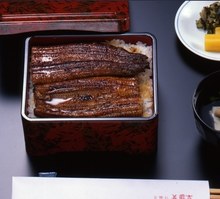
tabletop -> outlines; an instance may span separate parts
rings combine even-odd
[[[124,165],[118,167],[112,163],[107,170],[107,164],[100,163],[103,168],[99,169],[93,165],[96,160],[90,159],[83,160],[79,165],[80,156],[67,160],[64,156],[57,159],[50,158],[32,159],[26,153],[20,112],[21,104],[22,76],[23,68],[24,42],[27,34],[10,35],[0,37],[0,134],[0,199],[11,199],[11,190],[12,176],[37,176],[39,172],[46,171],[56,171],[58,176],[73,177],[111,177],[157,179],[200,180],[208,180],[211,187],[220,188],[220,164],[217,158],[220,153],[203,141],[195,126],[192,108],[192,96],[195,89],[199,82],[208,74],[218,69],[220,63],[213,61],[207,60],[192,53],[181,44],[175,32],[174,21],[176,13],[183,1],[160,1],[130,0],[130,32],[148,32],[154,35],[157,41],[158,86],[159,104],[159,114],[158,141],[157,152],[151,162],[139,161],[133,163],[133,165]]]

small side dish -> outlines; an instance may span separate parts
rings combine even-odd
[[[210,74],[201,81],[199,83],[194,93],[192,102],[194,115],[195,119],[195,122],[199,132],[201,135],[207,142],[217,146],[220,146],[220,90],[219,86],[220,76],[220,71],[213,72],[215,73]]]
[[[207,7],[214,3],[219,2],[217,1],[184,1],[177,11],[175,18],[175,30],[178,37],[182,44],[192,52],[197,55],[204,58],[215,61],[220,61],[220,59],[219,52],[213,51],[206,51],[205,48],[205,34],[208,34],[207,33],[204,29],[200,28],[198,30],[196,23],[200,18],[200,12],[204,9],[202,8]]]
[[[212,3],[208,6],[204,6],[201,12],[200,13],[200,17],[197,21],[196,19],[196,25],[198,29],[200,29],[204,30],[207,34],[205,34],[204,41],[204,47],[205,51],[214,52],[220,52],[220,36],[219,32],[220,24],[220,2],[216,2]]]

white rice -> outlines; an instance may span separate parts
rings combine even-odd
[[[34,89],[31,79],[29,85],[28,89],[29,87],[28,98],[27,102],[28,104],[27,109],[27,113],[28,117],[33,118],[37,117],[34,115],[35,104],[34,95],[33,89]]]

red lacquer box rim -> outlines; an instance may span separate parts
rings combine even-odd
[[[110,0],[106,1],[100,0],[89,0],[91,1],[83,0],[71,1],[65,0],[61,1],[39,0],[23,0],[19,1],[9,0],[0,1],[0,35],[7,35],[21,33],[41,31],[54,31],[61,30],[82,31],[105,32],[110,32],[119,33],[128,31],[130,27],[129,4],[128,0]]]
[[[125,33],[123,34],[112,34],[78,35],[51,35],[33,36],[26,39],[25,44],[24,68],[23,87],[21,113],[23,119],[29,122],[67,122],[88,121],[97,121],[95,122],[104,121],[126,121],[137,122],[150,121],[155,119],[158,115],[158,95],[157,71],[156,42],[156,38],[150,33]],[[102,41],[112,38],[120,39],[124,38],[131,39],[135,40],[137,43],[137,38],[142,38],[148,39],[152,46],[152,58],[153,62],[152,63],[153,95],[153,114],[149,117],[123,117],[101,118],[96,117],[94,118],[38,118],[34,118],[27,116],[26,112],[27,96],[27,92],[29,77],[28,63],[31,43],[34,40],[43,39],[43,41],[48,38],[56,40],[62,38],[68,39],[71,38],[77,38],[83,39],[87,38],[87,39],[91,40],[99,38]]]

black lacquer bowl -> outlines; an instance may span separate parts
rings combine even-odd
[[[220,107],[220,71],[218,71],[211,74],[206,77],[200,82],[193,95],[192,105],[197,129],[202,136],[205,141],[216,146],[220,146],[220,129],[216,127],[216,121],[220,121],[220,117],[216,117],[213,110],[213,107]]]

